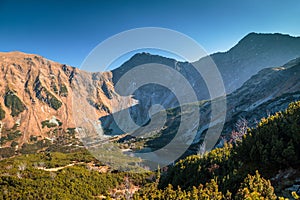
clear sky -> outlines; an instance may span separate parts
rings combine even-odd
[[[194,0],[100,0],[57,0],[0,0],[0,51],[20,51],[39,54],[52,60],[78,67],[91,50],[98,44],[110,36],[129,29],[149,26],[169,28],[183,33],[191,37],[201,44],[208,53],[227,50],[239,41],[243,37],[250,32],[272,33],[277,32],[289,34],[295,36],[300,36],[300,0],[294,0]]]

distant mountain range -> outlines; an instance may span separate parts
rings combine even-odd
[[[223,53],[217,53],[210,55],[218,67],[222,75],[225,86],[228,94],[232,92],[238,88],[253,75],[260,71],[262,69],[270,67],[276,67],[281,66],[288,62],[288,61],[299,57],[300,37],[294,37],[277,33],[273,34],[266,34],[250,33],[241,40],[232,48],[228,51]],[[206,58],[200,60],[196,63],[201,62]]]
[[[220,146],[225,140],[229,141],[230,139],[231,132],[236,131],[240,131],[238,125],[239,121],[243,121],[244,125],[250,127],[255,127],[261,119],[266,117],[279,111],[283,111],[287,108],[289,103],[300,100],[300,58],[297,58],[280,67],[263,69],[258,74],[254,75],[239,88],[235,91],[227,96],[227,108],[226,119],[222,134],[223,140],[218,141]],[[155,149],[165,145],[173,138],[175,134],[173,130],[178,128],[182,115],[178,108],[173,108],[168,112],[172,114],[166,122],[167,126],[164,130],[157,130],[157,132],[152,132],[151,137],[155,139],[146,141],[147,146]],[[199,102],[199,108],[201,115],[199,128],[192,146],[187,154],[193,154],[197,152],[208,128],[211,127],[218,126],[218,123],[212,123],[208,120],[211,116],[211,101]],[[158,119],[163,114],[159,112],[152,117]],[[184,113],[188,116],[190,113]],[[133,133],[133,135],[137,135],[137,133]]]
[[[279,34],[263,34],[251,33],[246,36],[235,46],[228,51],[223,53],[217,53],[213,54],[209,57],[205,57],[194,63],[181,62],[171,59],[145,53],[137,54],[118,68],[112,71],[114,84],[118,82],[120,77],[136,66],[148,63],[156,63],[165,65],[180,72],[189,81],[197,95],[198,101],[210,99],[208,90],[204,81],[194,67],[200,68],[209,65],[209,59],[213,59],[221,74],[227,94],[229,94],[243,85],[249,78],[265,68],[278,67],[283,65],[291,60],[300,56],[300,38]],[[136,123],[140,125],[146,124],[149,120],[148,111],[151,105],[157,104],[162,105],[166,108],[178,107],[178,102],[175,96],[167,89],[153,85],[149,85],[137,90],[134,94],[134,98],[138,100],[140,104],[131,107],[129,111],[134,119],[137,119]],[[119,134],[120,130],[110,115],[100,119],[106,128],[112,130],[112,134]],[[134,84],[133,81],[127,85],[129,86]]]
[[[175,108],[179,105],[175,95],[166,88],[155,85],[148,85],[136,91],[133,96],[123,97],[114,89],[115,85],[124,74],[138,65],[150,63],[157,63],[166,65],[176,70],[189,80],[197,95],[198,100],[206,100],[209,104],[210,98],[204,82],[195,71],[194,66],[201,66],[206,64],[209,58],[205,57],[194,63],[180,62],[172,59],[146,53],[138,53],[118,68],[108,72],[89,73],[70,66],[54,62],[40,56],[18,52],[10,52],[8,53],[0,53],[0,65],[1,69],[0,82],[0,125],[1,147],[8,147],[13,146],[14,149],[20,149],[24,143],[33,143],[37,140],[47,139],[52,141],[73,130],[77,124],[76,120],[79,114],[73,109],[92,111],[90,117],[100,121],[109,135],[113,135],[123,133],[115,123],[112,117],[113,107],[121,102],[124,109],[130,109],[130,113],[137,124],[144,125],[150,121],[148,113],[152,105],[159,104],[168,109]],[[223,135],[227,134],[234,128],[234,124],[239,118],[243,117],[247,119],[250,125],[254,125],[255,121],[268,114],[286,108],[288,103],[299,98],[300,87],[299,82],[299,68],[300,46],[300,38],[279,34],[264,34],[250,33],[235,46],[225,53],[215,53],[210,56],[217,66],[222,76],[227,94],[228,108],[226,123]],[[199,137],[208,125],[203,121],[198,131]],[[73,94],[82,96],[81,102],[74,102]],[[209,116],[209,109],[206,109],[202,116]],[[173,121],[168,121],[168,126],[172,127]],[[200,106],[200,110],[204,108]]]

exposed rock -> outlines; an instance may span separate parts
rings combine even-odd
[[[60,64],[46,59],[40,56],[18,52],[12,52],[8,53],[0,53],[0,64],[1,68],[0,83],[0,119],[4,125],[4,129],[11,130],[15,125],[15,121],[18,121],[17,129],[22,133],[22,136],[14,139],[19,142],[19,146],[30,140],[30,136],[34,135],[40,138],[48,137],[48,129],[42,128],[42,122],[48,119],[53,120],[53,116],[62,123],[61,127],[65,130],[74,127],[73,104],[72,94],[73,89],[80,90],[93,90],[89,94],[89,98],[93,99],[97,107],[95,119],[108,114],[110,112],[112,101],[116,101],[115,97],[118,96],[114,91],[113,84],[109,83],[111,80],[111,75],[109,72],[101,73],[88,73],[69,66]],[[110,94],[101,91],[104,86]],[[90,81],[91,87],[86,87],[85,83]],[[91,104],[91,109],[95,106]],[[2,137],[6,136],[6,132]],[[98,92],[93,92],[95,89]],[[6,146],[10,143],[5,143]]]
[[[279,68],[270,68],[261,70],[259,73],[253,76],[238,89],[227,96],[227,105],[226,122],[222,133],[224,138],[228,139],[229,135],[235,128],[236,123],[241,119],[245,119],[249,127],[254,127],[260,119],[267,116],[286,109],[289,103],[300,100],[300,58],[291,61]],[[156,148],[158,143],[164,142],[164,146],[173,138],[180,123],[180,119],[183,115],[178,110],[178,108],[173,108],[169,110],[170,116],[168,117],[164,128],[150,133],[143,133],[142,136],[148,135],[150,134],[150,141],[147,142],[148,147]],[[211,111],[211,101],[204,101],[199,103],[199,108],[201,117],[200,120],[200,127],[199,127],[192,146],[189,153],[195,153],[199,147],[199,143],[203,138],[208,128],[211,127],[218,126],[217,119],[210,123]],[[163,113],[157,112],[151,119],[159,119]],[[120,131],[112,124],[109,128]],[[138,135],[140,128],[131,135]],[[191,130],[196,127],[190,127]],[[222,141],[221,142],[217,145],[221,145]],[[151,139],[154,135],[154,139]]]
[[[74,121],[81,116],[77,113],[73,113],[75,109],[90,111],[90,117],[96,120],[100,117],[105,129],[111,132],[120,133],[115,125],[111,114],[115,112],[115,105],[122,109],[130,108],[130,113],[136,124],[143,126],[150,121],[149,110],[153,116],[161,110],[153,110],[152,106],[158,104],[165,108],[173,108],[179,105],[175,95],[167,88],[153,84],[146,85],[135,91],[131,96],[123,95],[121,91],[115,91],[115,86],[122,76],[134,67],[142,64],[153,63],[162,64],[182,74],[189,82],[197,96],[198,100],[209,99],[208,91],[204,81],[194,67],[205,66],[207,69],[208,58],[203,58],[194,63],[181,62],[171,59],[145,53],[137,54],[118,68],[110,72],[94,73],[85,72],[70,66],[57,63],[46,59],[40,56],[18,52],[0,53],[0,118],[6,129],[12,129],[15,125],[16,118],[20,119],[18,129],[23,135],[17,139],[20,145],[29,140],[30,135],[37,135],[48,138],[47,130],[42,128],[41,122],[54,116],[61,120],[63,129],[76,127]],[[257,119],[270,109],[270,105],[277,107],[268,112],[274,112],[286,106],[289,100],[298,98],[298,68],[293,68],[294,64],[290,63],[282,68],[267,69],[260,72],[256,77],[252,77],[250,82],[244,82],[263,68],[274,66],[280,66],[289,60],[300,56],[300,38],[277,34],[257,34],[253,33],[248,35],[226,53],[216,53],[211,56],[222,75],[227,92],[232,92],[244,83],[243,87],[228,96],[228,116],[227,121],[238,118],[252,112]],[[209,117],[209,102],[201,107],[201,115],[208,117],[202,119],[199,133],[205,131]],[[80,101],[74,101],[74,91],[79,92]],[[127,84],[129,88],[135,84],[133,81]],[[165,77],[171,80],[174,77]],[[287,96],[288,92],[293,94]],[[170,120],[168,125],[172,124]],[[277,87],[273,87],[276,83]],[[183,95],[187,94],[183,91]]]
[[[300,171],[297,169],[290,168],[285,170],[280,170],[272,179],[271,177],[272,185],[274,185],[277,190],[276,192],[281,195],[287,198],[292,199],[293,199],[292,194],[292,192],[297,192],[300,187]]]

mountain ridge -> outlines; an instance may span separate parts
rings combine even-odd
[[[162,64],[179,72],[189,81],[190,85],[193,85],[193,89],[196,94],[199,101],[210,99],[209,91],[204,80],[199,73],[199,69],[214,65],[211,60],[215,63],[222,77],[227,95],[231,93],[240,87],[250,78],[264,68],[271,67],[282,66],[287,62],[300,56],[300,38],[287,35],[277,34],[261,34],[251,33],[246,36],[237,44],[232,48],[226,52],[213,54],[210,56],[205,57],[193,63],[183,62],[178,62],[175,60],[145,53],[137,54],[118,68],[112,71],[113,81],[115,83],[128,71],[136,66],[147,63],[157,64]],[[170,98],[171,96],[170,91],[154,86],[153,86],[135,91],[135,96],[139,103],[140,104],[130,111],[133,118],[139,119],[136,124],[143,125],[149,121],[148,112],[152,104],[160,104],[166,108],[170,108],[178,106],[178,104],[175,97]],[[107,129],[116,129],[116,133],[120,131],[113,122],[113,120],[106,117],[102,120]],[[155,89],[156,93],[159,93],[160,99],[152,96],[151,89]],[[260,49],[257,54],[254,50],[249,54],[248,50],[249,45],[255,49]],[[130,87],[135,83],[129,82],[127,87]],[[290,43],[292,43],[292,48],[290,47]]]
[[[74,91],[82,91],[84,105],[74,102],[78,109],[87,109],[95,113],[94,120],[108,118],[102,122],[107,130],[113,128],[113,121],[110,117],[113,111],[113,107],[123,100],[114,87],[119,78],[127,71],[138,65],[149,62],[164,64],[181,73],[193,85],[199,100],[210,99],[203,79],[199,79],[199,75],[194,68],[205,64],[208,58],[203,58],[195,63],[181,62],[172,59],[146,53],[136,54],[119,68],[106,72],[91,73],[83,71],[77,68],[55,62],[34,54],[28,54],[20,52],[11,52],[9,53],[0,53],[0,65],[2,72],[0,78],[0,97],[1,137],[1,147],[11,145],[13,141],[17,141],[20,145],[30,141],[31,136],[54,139],[70,128],[75,128],[74,115],[72,107],[74,103],[72,97]],[[290,51],[269,48],[269,43],[262,54],[255,57],[250,57],[250,63],[244,56],[236,57],[231,53],[240,43],[226,52],[212,54],[211,56],[222,74],[227,92],[235,90],[258,71],[273,63],[277,67],[283,60],[287,62],[300,53],[300,42],[299,38],[275,34],[267,41],[277,41],[276,45],[283,44],[285,40],[297,40],[296,47]],[[132,107],[131,112],[139,125],[143,125],[149,121],[148,112],[152,105],[159,104],[167,109],[179,106],[175,96],[164,89],[157,86],[147,86],[139,90],[131,97],[125,97],[124,108]],[[269,34],[255,34],[251,33],[243,39],[242,44],[254,37],[269,37]],[[278,59],[282,51],[286,51],[284,55]],[[256,47],[261,44],[254,42]],[[17,131],[14,137],[10,136]],[[154,90],[158,95],[154,96]],[[136,101],[140,102],[132,106]],[[235,106],[231,105],[230,110]],[[286,38],[281,41],[281,37]],[[271,59],[275,57],[275,62]]]
[[[280,67],[262,69],[260,72],[253,76],[238,89],[232,93],[227,95],[227,109],[226,118],[221,137],[217,146],[222,146],[226,140],[230,140],[231,133],[235,131],[240,131],[237,125],[239,121],[243,121],[247,127],[255,127],[261,118],[267,117],[277,112],[284,110],[288,107],[289,103],[300,100],[300,57]],[[181,122],[179,119],[183,117],[179,111],[178,113],[179,108],[173,108],[168,112],[173,114],[166,121],[167,126],[162,130],[155,130],[151,133],[145,132],[143,136],[150,135],[153,139],[146,141],[147,147],[155,149],[163,146],[174,137],[174,132]],[[198,130],[192,145],[186,154],[193,154],[197,153],[208,128],[213,128],[219,125],[206,119],[210,119],[211,111],[211,101],[207,101],[198,104],[201,115]],[[158,113],[152,118],[161,118],[162,113]],[[139,129],[131,135],[139,135]],[[274,87],[275,84],[278,87]]]

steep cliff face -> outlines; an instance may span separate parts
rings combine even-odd
[[[30,137],[37,136],[41,138],[48,138],[55,137],[54,132],[62,133],[68,129],[75,127],[74,121],[73,102],[72,94],[74,90],[83,90],[81,91],[91,90],[84,100],[89,106],[94,109],[96,114],[95,118],[106,115],[111,112],[111,100],[118,95],[114,93],[111,81],[111,73],[88,73],[69,66],[60,64],[46,59],[40,56],[15,52],[10,53],[0,53],[0,101],[1,139],[1,146],[8,146],[12,141],[16,141],[20,144],[30,141]],[[14,137],[10,135],[17,132]],[[86,83],[90,83],[87,87]]]

